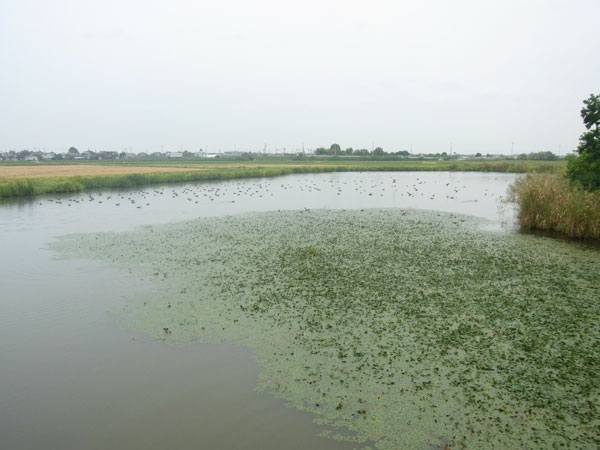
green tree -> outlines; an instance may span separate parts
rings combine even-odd
[[[74,147],[70,147],[68,150],[68,153],[72,155],[78,155],[79,153],[78,149]]]
[[[531,159],[538,160],[545,160],[550,161],[557,160],[558,158],[559,157],[552,152],[550,151],[539,151],[541,152],[531,153],[530,155]]]
[[[559,159],[557,158],[559,157],[550,151],[541,151],[539,152],[535,152],[527,154],[521,154],[517,156],[518,159],[527,160],[546,160],[550,161]]]
[[[330,154],[334,155],[341,154],[341,148],[339,144],[335,143],[331,145],[329,151],[330,149]]]
[[[593,127],[597,129],[600,123],[600,95],[591,94],[589,98],[584,101],[584,106],[581,111],[581,116],[584,120],[584,124],[588,130]]]
[[[583,101],[585,106],[581,109],[581,116],[587,131],[581,135],[577,149],[578,156],[569,155],[568,160],[567,175],[570,180],[581,185],[584,189],[591,190],[600,189],[600,95],[591,94],[589,98]]]
[[[385,154],[385,153],[383,149],[384,148],[378,147],[373,150],[373,155],[377,156],[381,156]]]

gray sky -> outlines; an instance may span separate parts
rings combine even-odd
[[[309,148],[339,143],[342,147],[367,148],[382,146],[387,152],[411,148],[416,152],[443,152],[452,147],[458,153],[510,153],[513,140],[515,153],[550,150],[564,154],[574,149],[584,128],[579,114],[583,99],[600,90],[600,0],[468,0],[380,1],[328,0],[278,1],[254,0],[186,1],[0,0],[0,150],[44,148],[48,151],[65,151],[72,145],[82,150],[120,150],[123,146],[136,152],[206,148],[210,151],[241,149],[249,150]]]

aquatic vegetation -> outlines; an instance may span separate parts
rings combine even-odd
[[[151,281],[151,290],[131,300],[115,316],[122,323],[174,343],[228,340],[251,347],[262,366],[259,387],[316,416],[318,422],[341,428],[332,438],[372,441],[381,449],[444,447],[459,448],[597,448],[599,442],[600,358],[600,255],[594,250],[541,238],[481,231],[478,219],[454,214],[406,210],[332,211],[318,210],[243,215],[140,228],[132,232],[69,235],[53,244],[63,255],[100,258]]]
[[[600,239],[600,192],[587,192],[580,187],[569,183],[563,174],[529,174],[525,177],[518,179],[511,188],[511,199],[518,205],[520,226],[524,229],[556,231],[570,238]]]

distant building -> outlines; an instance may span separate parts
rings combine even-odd
[[[98,154],[99,159],[116,159],[119,157],[119,153],[115,151],[99,151]]]
[[[6,152],[2,154],[2,159],[5,160],[16,160],[18,159],[17,155],[15,151],[9,151],[11,152]]]
[[[170,158],[181,158],[183,157],[183,153],[181,152],[168,152],[167,155]]]

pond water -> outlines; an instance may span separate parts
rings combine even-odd
[[[256,211],[327,209],[417,208],[466,214],[486,219],[486,229],[512,231],[515,211],[500,202],[516,175],[488,173],[370,172],[296,175],[275,178],[150,187],[133,191],[105,191],[0,203],[0,352],[0,434],[5,448],[226,448],[230,449],[353,448],[357,446],[317,436],[327,428],[314,424],[312,415],[287,408],[283,401],[254,391],[259,369],[249,350],[229,344],[172,345],[118,325],[109,312],[123,304],[124,298],[147,287],[147,282],[96,261],[57,259],[48,246],[58,236],[78,232],[125,231],[141,225],[166,223],[201,217],[223,216]]]

